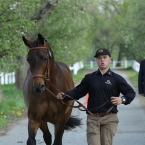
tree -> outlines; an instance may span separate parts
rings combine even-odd
[[[5,1],[1,0],[0,7],[0,13],[1,17],[0,24],[0,62],[1,70],[10,71],[8,70],[13,70],[19,63],[15,58],[18,56],[22,55],[25,53],[24,49],[20,49],[23,47],[24,47],[21,42],[21,36],[23,33],[27,33],[29,31],[34,27],[35,23],[34,21],[29,21],[29,17],[31,13],[30,12],[30,8],[32,12],[36,9],[35,5],[38,1],[37,0],[34,2],[31,0],[27,1],[22,0],[18,2],[14,1],[9,1],[3,2]],[[31,6],[30,7],[29,2],[31,2]]]
[[[142,0],[137,1],[135,0],[132,1],[128,0],[117,1],[117,0],[103,0],[99,2],[95,1],[93,5],[90,6],[90,11],[93,21],[92,25],[91,26],[92,28],[97,27],[93,31],[92,35],[94,36],[92,43],[92,51],[94,51],[94,48],[102,47],[107,47],[112,53],[114,58],[118,60],[126,59],[135,59],[139,61],[145,58],[145,53],[144,49],[145,41],[144,29],[145,25],[144,19],[145,13],[144,15],[145,2]]]
[[[1,0],[0,5],[0,12],[1,16],[0,25],[0,53],[0,62],[1,72],[2,70],[6,72],[8,72],[17,69],[17,77],[16,82],[20,82],[19,80],[23,79],[19,76],[23,74],[24,68],[22,68],[22,62],[24,54],[26,54],[26,49],[22,48],[26,46],[24,46],[21,39],[23,34],[28,35],[31,37],[33,36],[33,31],[35,31],[37,23],[45,18],[45,15],[49,15],[49,14],[54,7],[57,2],[50,0],[46,1],[42,0],[43,1],[37,0],[26,0],[28,1],[23,0],[17,1],[13,0],[9,0],[5,1]],[[19,89],[20,88],[22,87],[22,80],[21,83],[16,84]],[[43,3],[43,5],[40,4]],[[22,79],[17,79],[20,78]]]
[[[39,24],[39,28],[37,33],[39,33],[43,34],[51,45],[52,49],[53,50],[55,55],[55,59],[61,61],[65,62],[69,65],[70,64],[72,64],[77,61],[84,60],[85,56],[89,50],[89,46],[87,41],[86,40],[86,30],[88,26],[87,21],[87,6],[89,2],[82,0],[61,0],[63,1],[59,1],[57,6],[47,18]]]
[[[144,32],[145,24],[144,20],[145,16],[144,7],[145,9],[145,2],[142,0],[140,0],[136,1],[134,0],[130,2],[130,5],[128,9],[128,14],[126,18],[128,23],[128,27],[131,28],[127,36],[126,34],[126,38],[125,40],[128,51],[129,51],[128,56],[129,57],[131,57],[139,61],[145,58],[145,50],[144,52],[145,44],[145,37]]]

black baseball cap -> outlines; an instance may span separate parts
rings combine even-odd
[[[111,54],[108,49],[104,48],[101,48],[97,50],[95,56],[93,57],[97,57],[99,55],[107,55],[111,57]]]

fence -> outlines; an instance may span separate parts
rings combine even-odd
[[[69,66],[70,70],[73,71],[73,74],[76,75],[78,71],[79,70],[83,68],[84,68],[83,62],[81,61],[76,63],[72,65],[74,66]]]
[[[112,61],[110,65],[110,68],[124,68],[133,67],[131,68],[137,72],[139,72],[140,67],[140,63],[136,62],[138,61],[132,60],[125,60],[123,61]],[[87,64],[89,64],[90,68],[96,68],[97,67],[96,62],[91,61]],[[117,66],[117,64],[120,64],[120,67]]]
[[[133,60],[132,63],[132,69],[133,69],[138,72],[139,72],[140,67],[140,63],[136,62],[138,61]]]
[[[133,61],[125,60],[121,61],[117,61],[113,60],[110,64],[110,68],[120,68],[118,67],[123,68],[126,68],[131,66],[132,62]],[[91,69],[92,68],[97,68],[98,67],[96,62],[95,61],[91,61],[89,62],[85,65],[89,65]],[[120,66],[118,66],[118,65],[119,65]]]
[[[2,73],[4,72],[0,73],[0,84],[4,85],[5,84],[11,84],[15,83],[15,72],[7,73]]]
[[[1,85],[8,84],[14,84],[15,82],[15,72],[7,73],[5,73],[1,72],[0,75],[0,83]],[[77,74],[78,70],[83,68],[83,62],[78,62],[74,64],[72,64],[74,65],[69,67],[70,69],[73,73],[75,76]]]
[[[127,61],[112,61],[112,63],[110,65],[111,68],[117,68],[116,64],[119,63],[120,63],[121,67],[122,68],[126,68],[131,66],[132,68],[133,69],[138,72],[139,72],[139,70],[140,64],[136,61],[135,60],[129,61],[125,60]],[[83,68],[84,68],[84,66],[87,68],[96,68],[98,67],[96,62],[91,61],[86,63],[84,63],[80,61],[81,62],[76,62],[76,63],[72,65],[74,66],[69,66],[70,69],[74,75],[76,75],[78,71],[79,70]],[[15,83],[15,72],[10,72],[12,73],[0,73],[0,84],[4,85],[5,84],[11,84]]]

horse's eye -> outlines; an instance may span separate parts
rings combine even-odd
[[[41,57],[42,62],[43,61],[47,61],[48,57]]]
[[[46,57],[42,60],[47,61],[47,57]]]

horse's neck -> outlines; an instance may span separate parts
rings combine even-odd
[[[54,62],[51,66],[50,71],[48,67],[48,70],[49,74],[48,78],[50,79],[51,83],[55,83],[56,82],[57,70],[57,65],[55,61]]]

